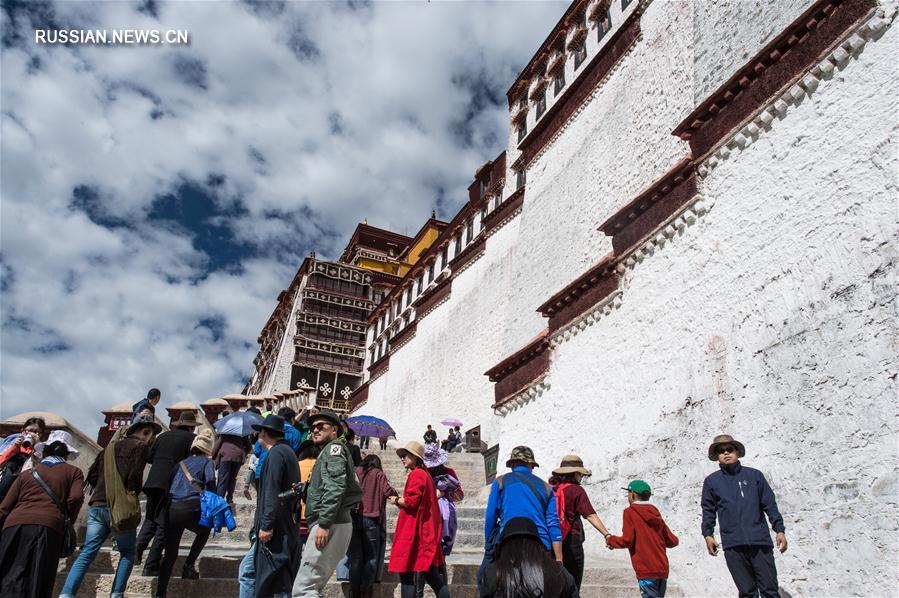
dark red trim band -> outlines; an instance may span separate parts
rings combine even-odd
[[[551,352],[548,337],[548,331],[545,330],[523,347],[485,373],[489,377],[490,381],[494,382],[495,406],[499,405],[547,372],[549,368]]]
[[[366,382],[356,389],[351,396],[350,401],[349,412],[353,412],[367,402],[368,398],[369,382]]]
[[[389,368],[390,354],[388,353],[380,358],[380,359],[372,363],[369,367],[370,379],[372,379],[378,376],[384,372]]]
[[[417,322],[412,322],[395,335],[390,341],[391,347],[391,354],[398,350],[414,337],[417,329]]]
[[[458,254],[449,264],[452,271],[454,273],[470,262],[485,250],[486,244],[486,236],[482,235],[480,240],[472,243]]]
[[[432,289],[422,294],[413,304],[417,314],[416,319],[422,318],[440,302],[450,295],[452,286],[452,277],[448,277],[442,281]]]
[[[613,255],[609,254],[594,266],[560,291],[539,307],[537,311],[549,319],[548,330],[550,334],[562,328],[569,322],[573,320],[610,295],[619,288],[619,277],[615,269],[616,261]]]
[[[517,210],[522,207],[524,198],[525,187],[521,187],[504,200],[495,210],[486,216],[483,221],[486,233],[488,234],[500,225],[503,221]]]
[[[788,26],[786,30],[769,43],[733,76],[692,112],[674,129],[673,134],[689,141],[693,156],[703,158],[725,137],[743,124],[767,101],[776,95],[806,70],[856,23],[870,14],[877,4],[874,0],[819,0]]]
[[[600,225],[599,230],[612,238],[614,254],[619,257],[634,247],[661,224],[667,221],[697,194],[697,186],[694,161],[689,158],[683,158],[661,178],[640,194],[633,200]]]

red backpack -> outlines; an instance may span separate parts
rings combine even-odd
[[[566,514],[564,494],[564,489],[574,485],[574,484],[566,482],[565,483],[561,483],[554,487],[559,523],[561,530],[563,540],[571,533],[572,525]]]

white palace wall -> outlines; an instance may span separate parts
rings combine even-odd
[[[400,441],[421,437],[424,425],[457,415],[469,426],[480,424],[488,444],[500,443],[501,461],[517,443],[533,447],[545,477],[565,453],[577,452],[595,473],[585,486],[599,514],[613,530],[621,530],[622,487],[630,478],[645,478],[656,491],[654,499],[682,543],[670,552],[673,580],[691,596],[731,596],[734,591],[722,557],[707,556],[701,536],[699,502],[702,479],[717,467],[704,456],[711,436],[730,432],[747,444],[746,464],[761,469],[776,490],[791,549],[777,559],[781,587],[793,596],[896,595],[897,523],[895,274],[897,259],[896,209],[897,133],[896,71],[897,41],[892,9],[886,11],[888,26],[790,106],[744,148],[708,159],[699,169],[698,200],[701,210],[681,232],[623,273],[618,306],[583,329],[573,328],[556,338],[543,393],[504,416],[492,413],[493,385],[483,374],[547,327],[535,308],[610,252],[611,244],[596,227],[690,151],[671,131],[687,114],[811,3],[772,3],[753,12],[746,3],[652,2],[642,17],[642,37],[555,142],[529,167],[523,212],[487,239],[486,253],[454,280],[450,299],[418,322],[415,337],[391,356],[387,372],[370,382],[365,412],[383,416],[395,426]],[[598,535],[588,531],[587,554],[608,556]]]

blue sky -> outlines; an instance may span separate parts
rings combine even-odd
[[[447,219],[462,205],[475,168],[504,149],[509,124],[504,93],[568,5],[564,2],[15,2],[4,0],[2,16],[0,209],[0,418],[31,409],[59,412],[91,435],[101,423],[100,408],[140,398],[151,385],[163,389],[163,405],[238,392],[251,371],[258,333],[303,257],[312,249],[325,256],[337,256],[358,221],[413,234],[433,209]],[[187,29],[191,36],[190,46],[52,46],[34,44],[34,29]]]

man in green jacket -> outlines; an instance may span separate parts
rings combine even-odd
[[[309,537],[303,549],[301,565],[293,586],[292,597],[315,598],[320,597],[328,580],[347,551],[352,535],[352,523],[351,512],[361,500],[362,490],[357,480],[350,452],[344,442],[338,439],[343,430],[340,420],[334,412],[323,410],[309,418],[312,440],[321,450],[313,468],[307,491],[306,506],[306,517],[309,529]]]

